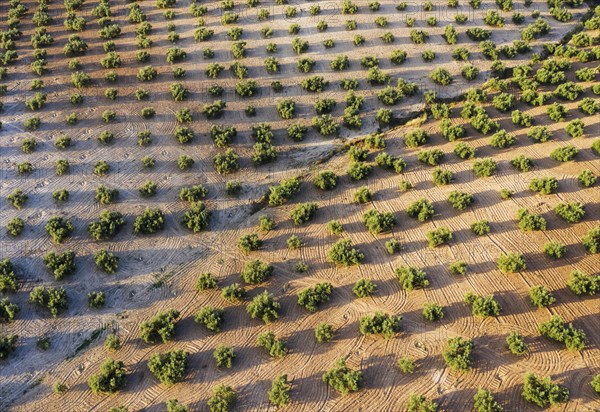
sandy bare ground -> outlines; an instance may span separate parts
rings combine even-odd
[[[205,23],[216,32],[211,42],[196,44],[192,38],[196,20],[189,15],[187,1],[178,1],[174,23],[182,39],[176,44],[187,52],[185,84],[191,93],[187,102],[173,103],[167,88],[174,81],[164,55],[169,46],[165,20],[151,1],[139,2],[153,26],[151,62],[159,71],[159,79],[143,85],[134,78],[142,64],[135,62],[135,26],[127,23],[127,1],[115,0],[111,4],[124,33],[115,41],[124,64],[119,73],[117,102],[104,98],[105,83],[99,61],[103,54],[89,0],[79,14],[88,18],[88,29],[81,34],[91,48],[80,60],[95,86],[83,90],[85,105],[73,108],[67,100],[73,92],[62,49],[70,34],[62,26],[64,7],[58,0],[50,5],[56,21],[49,28],[56,42],[48,49],[49,72],[43,76],[49,104],[39,113],[43,128],[33,133],[23,132],[22,121],[32,116],[22,104],[31,94],[31,14],[22,21],[18,65],[10,68],[2,115],[0,189],[3,199],[17,187],[30,196],[21,212],[2,201],[1,223],[19,215],[27,225],[18,241],[1,233],[0,253],[15,263],[21,282],[19,292],[10,298],[23,308],[16,322],[0,325],[0,332],[20,335],[17,352],[0,364],[0,409],[20,411],[104,411],[123,404],[131,410],[163,411],[165,400],[176,398],[196,410],[205,410],[212,388],[222,382],[237,390],[239,410],[270,410],[267,392],[275,376],[285,371],[293,383],[291,411],[402,410],[411,393],[422,393],[450,412],[470,408],[478,386],[492,390],[509,411],[534,410],[520,397],[523,373],[533,370],[569,387],[571,399],[561,410],[591,411],[600,408],[600,402],[588,383],[600,370],[599,297],[576,298],[565,286],[572,269],[598,275],[599,256],[586,254],[579,239],[600,222],[599,185],[582,190],[575,178],[583,168],[600,175],[600,162],[589,150],[600,129],[600,119],[586,116],[586,137],[572,140],[564,131],[565,122],[553,124],[541,109],[518,105],[554,132],[554,140],[534,145],[506,114],[488,109],[519,141],[512,149],[498,150],[469,126],[466,141],[478,148],[478,158],[492,157],[500,164],[496,176],[480,180],[472,174],[472,161],[460,161],[451,153],[456,143],[444,141],[434,120],[422,125],[433,136],[428,144],[446,152],[444,167],[454,171],[455,183],[441,188],[431,184],[431,169],[416,161],[417,151],[406,149],[401,139],[410,127],[401,127],[386,133],[387,152],[405,159],[409,168],[402,176],[377,168],[366,181],[354,182],[345,174],[349,160],[343,153],[329,157],[347,142],[376,130],[377,88],[368,86],[359,59],[366,54],[380,57],[380,67],[393,77],[417,82],[421,90],[435,88],[426,77],[433,66],[444,65],[454,74],[455,84],[438,92],[445,97],[455,96],[469,87],[440,34],[459,11],[470,15],[457,45],[472,49],[471,62],[482,70],[478,84],[489,76],[489,63],[464,33],[467,27],[480,26],[483,11],[496,6],[489,1],[474,13],[465,2],[455,11],[441,6],[431,13],[420,12],[420,4],[410,4],[405,14],[395,11],[395,1],[381,1],[381,11],[372,14],[362,3],[356,32],[344,30],[345,17],[327,2],[301,2],[300,36],[311,44],[307,55],[318,61],[314,74],[323,74],[332,84],[324,94],[339,101],[333,115],[342,117],[345,93],[337,84],[343,78],[360,78],[358,93],[366,98],[361,132],[341,128],[340,139],[324,139],[312,131],[302,143],[291,143],[284,129],[295,121],[310,125],[316,95],[305,93],[298,85],[305,75],[298,72],[287,29],[292,22],[281,17],[285,7],[267,3],[274,19],[258,23],[254,11],[241,14],[249,55],[243,62],[262,89],[257,99],[240,99],[232,92],[236,81],[226,69],[216,81],[203,74],[210,61],[202,59],[202,49],[210,46],[227,69],[231,60],[225,27],[219,25],[219,1],[205,2],[210,11]],[[248,317],[244,305],[227,304],[218,292],[196,293],[195,282],[198,273],[213,272],[222,287],[238,281],[244,262],[258,257],[275,265],[275,274],[269,282],[249,289],[249,299],[268,288],[282,303],[281,318],[268,327]],[[93,200],[99,183],[120,189],[119,202],[106,208],[124,213],[128,224],[113,241],[96,243],[89,238],[86,227],[104,208]],[[178,224],[188,205],[178,200],[179,188],[200,183],[210,190],[205,203],[213,213],[209,231],[193,235]],[[239,132],[232,145],[241,157],[241,171],[225,177],[215,173],[211,162],[217,152],[208,134],[211,124],[234,125]],[[535,326],[556,313],[586,331],[589,347],[575,354],[539,336]],[[165,388],[149,372],[146,363],[152,355],[172,349],[190,351],[189,372],[184,383]],[[85,382],[108,356],[124,361],[128,370],[128,385],[115,396],[93,396]],[[349,269],[337,268],[327,261],[327,249],[338,239],[326,232],[326,223],[333,218],[343,222],[346,236],[367,255],[364,265]],[[172,308],[182,311],[175,342],[152,346],[139,340],[139,324],[159,311]],[[320,377],[340,356],[365,373],[365,385],[361,392],[343,398],[326,387]],[[402,332],[391,340],[364,338],[357,330],[360,316],[380,310],[403,315]],[[40,285],[64,285],[69,295],[69,310],[55,320],[26,302],[31,288]],[[441,356],[446,340],[457,335],[475,339],[475,369],[463,375],[448,371]],[[279,156],[277,162],[257,168],[251,166],[251,126],[264,120],[273,125]],[[285,206],[267,209],[260,201],[269,185],[296,174],[305,178],[301,195]],[[41,262],[45,252],[76,250],[78,271],[65,280],[56,283]],[[165,231],[153,236],[133,236],[131,223],[146,206],[159,207],[169,214]],[[332,299],[313,315],[296,305],[297,292],[322,280],[334,285]],[[503,309],[501,317],[481,320],[462,301],[466,291],[495,295]],[[264,248],[245,257],[236,247],[239,236],[257,231],[258,216],[265,214],[275,217],[277,228],[261,235]],[[365,231],[361,215],[371,208],[395,213],[398,223],[392,233],[374,236]],[[423,268],[431,281],[429,289],[403,292],[393,272],[401,264]],[[175,111],[185,106],[193,109],[196,138],[191,145],[179,145],[173,137]],[[210,123],[200,113],[209,86],[217,83],[225,87],[225,117]],[[206,304],[225,308],[225,324],[222,333],[212,335],[192,321],[196,312]],[[290,354],[281,360],[271,360],[256,344],[257,335],[269,329],[289,341]],[[43,227],[53,214],[70,218],[77,230],[63,245],[52,244]],[[548,231],[523,233],[516,227],[516,210],[522,206],[545,215]],[[579,201],[586,204],[587,218],[574,226],[561,221],[551,211],[558,202]],[[549,18],[546,2],[537,1],[528,9],[515,5],[532,23],[531,11],[538,8],[554,29],[536,44],[558,39],[574,26]],[[505,276],[495,266],[496,258],[505,251],[520,251],[526,255],[527,271]],[[405,215],[406,206],[420,197],[430,198],[437,212],[433,220],[422,225]],[[313,222],[295,227],[288,216],[296,202],[314,201],[320,206]],[[120,256],[119,273],[109,276],[95,269],[93,254],[100,247]],[[539,197],[526,188],[533,177],[555,176],[560,182],[559,194]],[[529,303],[528,288],[544,284],[558,299],[549,309],[534,309]],[[311,177],[321,170],[334,170],[342,177],[335,191],[321,192],[310,184]],[[449,245],[428,250],[425,232],[441,225],[452,229],[455,237]],[[234,346],[238,357],[231,371],[216,368],[212,354],[218,344]],[[519,359],[505,349],[505,336],[516,329],[526,337],[530,351]],[[452,189],[473,193],[477,201],[464,212],[453,211],[446,199]],[[280,73],[269,77],[263,67],[266,42],[279,44]],[[410,15],[432,36],[427,44],[415,47],[403,22]],[[549,152],[568,143],[582,150],[576,161],[564,165],[549,159]],[[282,121],[276,113],[274,101],[289,96],[297,100],[297,119]],[[351,288],[361,276],[375,281],[378,291],[369,299],[356,299]],[[547,240],[560,241],[568,246],[567,257],[553,262],[541,252]],[[430,325],[421,316],[424,301],[445,306],[445,319]],[[520,37],[507,12],[507,25],[494,31],[493,40],[500,46]],[[314,329],[322,321],[334,325],[336,338],[326,345],[314,342]],[[419,360],[415,375],[403,375],[393,366],[397,358],[407,354]],[[86,308],[86,294],[94,289],[106,292],[108,305],[100,311]],[[536,167],[528,173],[517,173],[508,162],[521,153],[533,158]],[[392,108],[399,118],[421,108],[421,94]],[[106,334],[117,332],[125,346],[109,355],[102,345]],[[366,184],[375,195],[370,205],[354,204],[354,190]],[[332,73],[328,62],[339,54],[350,56],[350,70]],[[469,224],[482,218],[491,221],[491,234],[475,238]],[[464,279],[451,276],[447,267],[456,260],[468,261],[469,273]],[[137,188],[149,178],[158,184],[158,194],[150,199],[141,198]],[[225,180],[243,181],[243,192],[238,198],[224,195]],[[33,134],[39,143],[36,152],[28,155],[21,153],[20,141]],[[100,160],[108,160],[112,169],[106,178],[92,175],[93,165]],[[394,48],[409,52],[404,65],[391,66],[388,56]],[[388,256],[383,243],[394,237],[403,243],[402,253]],[[70,160],[71,173],[56,177],[53,164],[63,158]],[[294,233],[307,243],[298,251],[288,251],[285,240]],[[175,163],[182,153],[195,159],[194,167],[182,173]],[[52,191],[66,188],[72,198],[63,206],[52,200]],[[153,141],[149,147],[136,146],[138,131],[150,129]],[[75,144],[63,152],[52,143],[60,135],[69,135]],[[15,164],[29,160],[36,170],[29,176],[18,176]],[[103,147],[96,138],[103,129],[115,134],[115,143]],[[151,91],[151,101],[138,103],[132,95],[139,86]],[[36,349],[36,339],[48,335],[53,345],[46,353]],[[147,105],[158,111],[153,121],[144,121],[138,112]],[[101,113],[110,108],[117,112],[116,123],[102,124]],[[143,171],[139,160],[146,155],[156,158],[155,169]],[[419,55],[428,48],[437,52],[435,63],[425,64]],[[263,39],[258,32],[267,23],[277,31],[273,39]],[[392,45],[383,45],[378,37],[389,29],[397,38]],[[384,13],[390,22],[387,29],[377,28],[371,21]],[[397,189],[400,178],[412,182],[414,190],[401,194]],[[54,382],[66,383],[69,391],[59,396],[51,393]],[[503,187],[516,191],[514,199],[501,201],[498,193]],[[75,111],[80,119],[76,126],[65,126],[64,116]],[[257,118],[247,118],[242,111],[250,102],[257,107]],[[314,18],[306,11],[311,4],[321,4],[323,15]],[[279,79],[286,87],[283,93],[273,94],[269,84]],[[366,37],[366,45],[356,48],[351,42],[357,32]],[[296,273],[293,266],[302,260],[310,265],[308,273]],[[574,103],[566,104],[571,119],[583,116]],[[330,28],[322,34],[315,29],[317,20],[327,20]],[[327,51],[320,43],[334,37],[337,47]],[[438,16],[438,27],[426,27],[425,17]],[[580,17],[586,10],[582,7],[573,12]],[[37,4],[26,1],[31,13]],[[459,123],[460,106],[453,113]]]

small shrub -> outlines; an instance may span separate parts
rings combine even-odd
[[[376,290],[376,286],[371,280],[364,278],[360,278],[355,284],[352,290],[355,295],[359,298],[363,298],[368,297]]]
[[[223,288],[221,294],[223,298],[227,301],[232,303],[241,302],[245,299],[246,293],[245,289],[237,283],[231,285]]]
[[[546,222],[544,218],[540,215],[531,213],[525,208],[520,208],[517,213],[518,225],[519,229],[523,231],[531,231],[546,230]]]
[[[417,269],[413,267],[407,266],[400,266],[395,270],[395,274],[404,290],[409,292],[415,289],[420,288],[424,288],[429,286],[429,281],[426,277],[426,273],[422,270]]]
[[[480,221],[474,222],[470,227],[472,232],[478,236],[482,236],[487,234],[490,232],[490,228],[489,223],[487,220],[482,220]]]
[[[164,385],[171,386],[183,380],[187,371],[188,363],[187,359],[188,355],[188,352],[181,350],[175,350],[157,354],[151,357],[148,362],[148,367],[151,373]]]
[[[408,356],[404,356],[400,358],[399,358],[396,364],[402,373],[407,374],[413,374],[416,367],[416,361],[412,358]]]
[[[328,254],[330,260],[337,265],[346,266],[358,265],[362,262],[364,258],[364,254],[359,250],[352,247],[352,242],[348,239],[342,239],[333,244],[331,248],[329,249]]]
[[[346,365],[346,361],[342,358],[339,358],[336,362],[334,367],[322,375],[322,380],[329,386],[344,396],[351,392],[355,392],[360,389],[363,379],[363,373],[360,371],[356,371],[350,368]]]
[[[74,231],[74,227],[72,223],[67,219],[57,216],[52,216],[48,221],[45,226],[45,230],[51,237],[54,242],[60,244]]]
[[[332,326],[328,324],[324,323],[319,323],[319,324],[315,330],[315,337],[316,341],[320,343],[329,342],[333,339],[334,335],[334,331]]]
[[[337,184],[337,176],[334,172],[330,171],[322,171],[312,180],[315,186],[322,190],[331,190],[335,188]]]
[[[496,261],[498,268],[504,273],[514,273],[522,271],[526,269],[526,263],[524,258],[522,254],[514,252],[510,252],[501,255]]]
[[[290,397],[289,393],[291,390],[291,385],[289,382],[286,374],[280,374],[272,383],[271,389],[268,394],[270,402],[275,405],[282,407],[286,405],[290,402]]]
[[[560,203],[555,206],[554,210],[557,215],[562,219],[570,223],[576,223],[580,221],[584,217],[585,213],[585,209],[583,204],[578,202],[569,202],[565,203]]]
[[[327,229],[330,235],[339,235],[343,233],[344,231],[343,225],[337,220],[332,220],[327,223]]]
[[[161,342],[165,343],[173,339],[175,334],[175,324],[180,315],[179,311],[172,309],[167,311],[161,312],[156,315],[149,320],[141,323],[140,330],[140,336],[143,341],[147,343],[152,344]]]
[[[432,303],[425,303],[424,308],[422,313],[424,318],[429,321],[433,322],[439,320],[443,318],[444,314],[442,306]]]
[[[445,227],[440,227],[438,228],[427,232],[426,236],[428,240],[428,244],[430,248],[433,248],[445,243],[446,243],[452,239],[452,233],[449,228]]]
[[[286,342],[284,340],[277,338],[272,331],[262,333],[258,336],[257,343],[259,346],[264,348],[271,357],[277,358],[281,358],[285,356],[288,351]]]
[[[480,161],[476,161],[473,166],[473,169],[477,177],[488,177],[494,174],[496,170],[496,162],[492,159],[483,159]]]
[[[548,177],[544,178],[535,178],[530,181],[529,189],[534,192],[546,195],[551,194],[556,192],[558,188],[558,182],[556,178],[552,177]]]
[[[302,306],[311,312],[316,312],[321,304],[328,301],[333,290],[332,284],[325,282],[316,284],[314,287],[302,290],[297,296],[297,301],[300,306]]]
[[[280,303],[274,299],[272,294],[269,294],[266,290],[263,293],[256,296],[251,303],[248,304],[247,308],[247,312],[253,319],[257,318],[262,319],[265,324],[270,323],[279,317]]]
[[[593,254],[600,253],[600,227],[596,227],[591,229],[586,233],[582,239],[583,245],[588,252]]]
[[[459,210],[463,210],[473,203],[474,199],[472,195],[465,192],[456,191],[452,191],[448,197],[448,201],[451,203],[453,208]]]
[[[213,332],[219,332],[223,321],[223,315],[224,311],[222,309],[209,306],[204,307],[195,315],[194,320],[196,323],[204,325],[207,329]]]
[[[144,212],[140,215],[136,217],[133,226],[135,234],[153,234],[158,232],[162,230],[166,221],[164,214],[160,209],[156,208],[152,209],[147,207]]]
[[[93,393],[98,394],[110,394],[115,393],[121,389],[126,383],[126,369],[124,363],[120,361],[115,361],[112,359],[107,359],[101,366],[100,372],[97,374],[92,374],[88,381],[88,385]]]
[[[577,270],[573,270],[570,274],[570,279],[567,285],[568,287],[574,294],[579,295],[587,294],[588,295],[595,295],[600,289],[600,276],[589,276],[582,272]]]
[[[109,334],[108,336],[107,334],[104,344],[105,348],[109,351],[116,351],[122,348],[122,344],[120,340],[120,339],[117,335],[113,334]]]
[[[246,283],[254,284],[258,284],[263,282],[267,280],[272,274],[274,269],[271,265],[258,259],[249,261],[245,264],[241,275],[243,279]]]
[[[510,352],[515,355],[521,355],[525,354],[528,350],[528,345],[524,342],[524,337],[517,332],[512,331],[514,332],[510,332],[506,339],[506,342]]]
[[[106,297],[104,293],[105,292],[92,291],[87,294],[88,302],[88,307],[93,309],[97,309],[101,308],[105,305]]]
[[[213,356],[216,362],[218,368],[222,368],[223,367],[227,368],[231,368],[236,355],[233,348],[222,345],[218,345],[214,352]]]
[[[208,400],[207,404],[211,412],[226,412],[231,410],[235,404],[237,400],[237,396],[235,392],[232,387],[224,384],[218,384],[213,390],[213,396]]]
[[[446,348],[443,352],[443,357],[447,365],[451,370],[458,371],[467,371],[471,369],[473,360],[472,357],[472,353],[474,346],[473,340],[468,339],[464,339],[460,337],[449,338]]]
[[[413,202],[406,210],[408,215],[413,218],[416,218],[418,221],[423,222],[433,217],[435,212],[432,205],[430,201],[424,198],[422,198],[417,201]]]
[[[527,372],[524,377],[524,382],[522,396],[529,402],[543,408],[549,405],[555,405],[561,403],[567,402],[569,398],[569,392],[567,388],[551,382],[550,378],[541,378],[534,374]]]
[[[449,265],[449,270],[452,275],[459,276],[464,276],[467,272],[467,263],[463,261],[455,261]]]
[[[538,285],[530,288],[529,292],[530,298],[530,302],[535,306],[539,308],[545,307],[549,306],[557,301],[552,294],[552,293],[548,291],[543,285]]]
[[[311,220],[316,212],[317,208],[317,204],[313,202],[303,203],[299,204],[291,211],[290,216],[295,225],[300,225]]]
[[[430,78],[433,82],[442,86],[447,86],[452,83],[452,78],[449,72],[445,69],[438,67],[433,70],[429,76]]]
[[[433,170],[432,175],[432,179],[433,183],[439,186],[442,185],[446,185],[452,182],[453,178],[453,173],[449,170],[443,169],[438,167]]]
[[[566,253],[566,247],[564,244],[557,242],[549,241],[544,245],[544,249],[543,249],[545,254],[554,259],[558,259],[563,257]]]

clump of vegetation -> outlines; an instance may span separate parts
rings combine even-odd
[[[363,379],[363,373],[352,369],[347,366],[346,362],[343,358],[339,358],[336,362],[334,367],[322,375],[322,380],[327,384],[342,395],[346,395],[352,392],[358,391],[361,387]]]
[[[514,273],[525,270],[526,266],[525,260],[522,254],[515,252],[510,252],[501,255],[496,262],[499,269],[504,273]]]
[[[282,358],[287,354],[288,350],[287,345],[285,341],[276,337],[272,331],[268,331],[260,334],[257,339],[257,343],[260,347],[264,348],[271,357],[278,358]]]
[[[110,394],[115,393],[121,389],[126,383],[127,378],[125,364],[121,361],[116,361],[112,359],[107,359],[101,366],[100,372],[97,374],[92,374],[88,381],[88,385],[94,394]]]
[[[363,186],[357,189],[357,190],[354,194],[354,201],[357,203],[361,204],[366,203],[372,200],[372,195],[368,187],[367,186]]]
[[[412,358],[408,356],[404,356],[400,358],[399,358],[396,364],[402,373],[407,374],[412,374],[414,371],[416,367],[416,361]]]
[[[463,210],[467,208],[472,202],[473,204],[474,199],[472,195],[468,193],[457,191],[452,191],[448,197],[448,201],[452,204],[452,207],[459,210]]]
[[[334,335],[334,331],[333,327],[329,324],[320,322],[315,330],[315,338],[317,342],[321,343],[325,342],[329,342],[333,339]]]
[[[406,211],[409,216],[417,219],[418,221],[423,222],[433,217],[434,213],[435,213],[432,205],[430,201],[424,198],[422,198],[409,205]]]
[[[51,237],[54,242],[60,244],[74,231],[74,227],[70,220],[57,216],[52,216],[48,221],[45,226],[45,230]]]
[[[550,241],[544,245],[544,249],[543,249],[545,254],[554,259],[559,259],[563,257],[566,253],[566,246],[563,244],[558,242]]]
[[[546,195],[551,194],[556,192],[558,188],[558,182],[556,178],[552,177],[548,177],[544,178],[535,178],[530,181],[529,189],[535,192]]]
[[[408,412],[437,412],[438,408],[438,404],[430,400],[426,399],[424,395],[412,394],[409,399],[407,407]]]
[[[231,386],[220,384],[213,388],[213,393],[212,397],[208,400],[207,404],[211,412],[227,412],[231,410],[234,406],[237,401],[237,395]]]
[[[273,381],[272,386],[269,392],[269,398],[270,402],[280,407],[287,405],[289,403],[290,399],[289,393],[291,389],[291,385],[288,381],[286,374],[281,374]]]
[[[300,225],[311,220],[316,212],[317,208],[317,204],[313,202],[303,203],[299,204],[291,211],[290,216],[295,225]]]
[[[328,301],[333,290],[331,283],[323,282],[324,283],[319,283],[312,287],[307,288],[298,293],[297,300],[298,304],[311,312],[316,312],[321,304]]]
[[[402,319],[402,316],[396,315],[389,315],[382,312],[377,312],[373,315],[366,315],[360,318],[360,325],[359,330],[362,335],[370,335],[377,334],[381,335],[386,339],[392,338],[400,329],[400,323]]]
[[[264,292],[256,296],[247,306],[247,312],[253,319],[257,318],[262,319],[265,324],[271,323],[279,317],[279,310],[281,306],[279,302],[274,299],[273,295],[269,293],[265,290]]]
[[[262,245],[262,240],[255,234],[246,234],[239,238],[238,243],[238,247],[243,253],[248,254],[249,252],[258,250]]]
[[[467,371],[471,369],[473,360],[472,357],[472,353],[474,346],[473,340],[465,339],[461,337],[456,337],[448,339],[447,345],[442,354],[447,366],[452,370],[457,371]]]
[[[140,329],[140,336],[143,341],[150,344],[161,342],[165,343],[173,339],[175,334],[175,328],[176,322],[180,315],[179,311],[173,309],[159,313],[147,321],[142,322]]]
[[[181,350],[174,350],[163,353],[159,353],[151,357],[148,363],[148,367],[151,373],[164,385],[171,386],[183,380],[187,371],[188,361],[187,362],[188,352]]]
[[[506,343],[508,347],[510,352],[515,355],[522,355],[526,353],[528,349],[528,346],[524,340],[523,336],[517,332],[513,331],[514,332],[510,332],[506,339]]]
[[[476,161],[473,166],[473,169],[477,177],[488,177],[494,174],[497,166],[495,161],[492,159],[483,159],[480,161]]]
[[[62,280],[66,276],[72,274],[75,270],[75,253],[72,251],[66,251],[62,253],[50,252],[45,255],[43,259],[44,265],[53,273],[56,280]]]
[[[543,408],[549,405],[554,405],[567,402],[569,398],[569,391],[567,388],[551,382],[550,378],[541,378],[532,373],[526,373],[524,377],[524,382],[522,395],[525,400]]]
[[[491,391],[481,388],[480,387],[474,397],[474,406],[477,412],[503,412],[502,406],[495,400]]]
[[[58,288],[39,286],[33,289],[30,293],[29,302],[45,308],[49,310],[53,317],[57,317],[62,312],[68,309],[68,303],[66,291],[62,287]]]
[[[557,216],[566,221],[570,223],[576,223],[580,221],[585,215],[585,207],[582,203],[576,202],[568,202],[566,203],[560,203],[555,206],[554,211]]]
[[[590,170],[589,169],[585,169],[578,175],[577,179],[579,184],[583,187],[590,187],[594,185],[597,180],[597,176]]]
[[[409,291],[419,288],[424,288],[429,286],[429,281],[426,277],[426,273],[422,270],[413,267],[407,266],[400,266],[395,270],[395,274],[404,290]]]
[[[442,319],[444,316],[443,306],[433,303],[425,303],[422,314],[425,319],[432,322]]]
[[[493,295],[485,296],[479,296],[469,292],[465,295],[464,302],[471,306],[473,315],[481,317],[499,316],[500,312],[500,306],[496,300],[494,299]]]
[[[555,315],[548,321],[538,325],[538,330],[540,334],[558,342],[564,343],[567,349],[578,351],[582,350],[586,344],[586,334],[580,329],[575,328],[572,324],[566,324],[560,316]]]
[[[578,270],[573,270],[570,274],[570,279],[567,285],[572,292],[577,295],[581,295],[585,294],[590,295],[595,295],[600,289],[600,276],[594,276],[588,275]]]
[[[426,236],[428,241],[428,245],[430,248],[434,248],[445,243],[446,243],[452,239],[452,233],[450,229],[446,227],[440,227],[438,228],[427,232]]]
[[[313,180],[315,186],[322,190],[331,190],[335,188],[337,184],[338,177],[334,172],[330,171],[323,171],[318,174]]]
[[[595,227],[586,233],[582,239],[583,245],[588,252],[593,254],[600,253],[600,227]]]
[[[12,262],[7,258],[0,260],[0,292],[6,293],[7,292],[15,292],[17,289],[17,279]]]
[[[360,278],[355,284],[352,290],[357,297],[362,298],[369,297],[376,289],[376,285],[371,280],[364,278]]]
[[[523,231],[540,231],[546,230],[546,220],[542,216],[537,214],[531,213],[525,208],[520,208],[517,213],[518,225],[519,229]]]
[[[218,345],[214,352],[213,356],[216,362],[218,368],[222,368],[223,367],[227,368],[231,368],[236,355],[233,348],[222,345]]]
[[[0,323],[9,322],[13,321],[16,317],[16,316],[20,311],[20,307],[16,304],[10,302],[8,298],[0,299]]]
[[[246,283],[254,284],[258,284],[263,282],[267,280],[272,274],[274,269],[273,266],[259,259],[248,261],[244,266],[241,276]]]
[[[115,351],[119,350],[122,346],[121,340],[120,339],[115,333],[107,335],[107,336],[104,343],[105,348],[109,351]]]
[[[369,232],[373,234],[378,234],[388,232],[392,229],[396,222],[394,215],[390,212],[380,212],[375,209],[371,209],[363,215],[363,222]]]
[[[164,213],[159,208],[152,209],[147,207],[142,214],[136,217],[133,223],[133,233],[138,234],[152,234],[161,231],[164,227],[166,221]]]
[[[279,185],[272,186],[268,189],[270,190],[268,202],[270,206],[279,206],[290,200],[292,196],[299,192],[301,184],[300,180],[297,178],[292,178],[281,181]]]
[[[539,308],[546,307],[552,304],[556,301],[555,297],[542,285],[538,285],[531,288],[529,292],[530,296],[530,302],[535,306]]]
[[[121,228],[126,223],[121,213],[115,211],[103,210],[100,214],[99,220],[91,222],[88,226],[88,231],[91,237],[95,240],[106,240],[111,238],[116,235]]]
[[[449,265],[449,270],[452,275],[457,275],[463,276],[466,274],[467,270],[467,263],[463,261],[455,261]]]
[[[328,252],[329,259],[334,263],[341,266],[346,266],[359,265],[363,260],[365,256],[360,250],[353,247],[352,242],[348,239],[341,239],[332,245]]]

